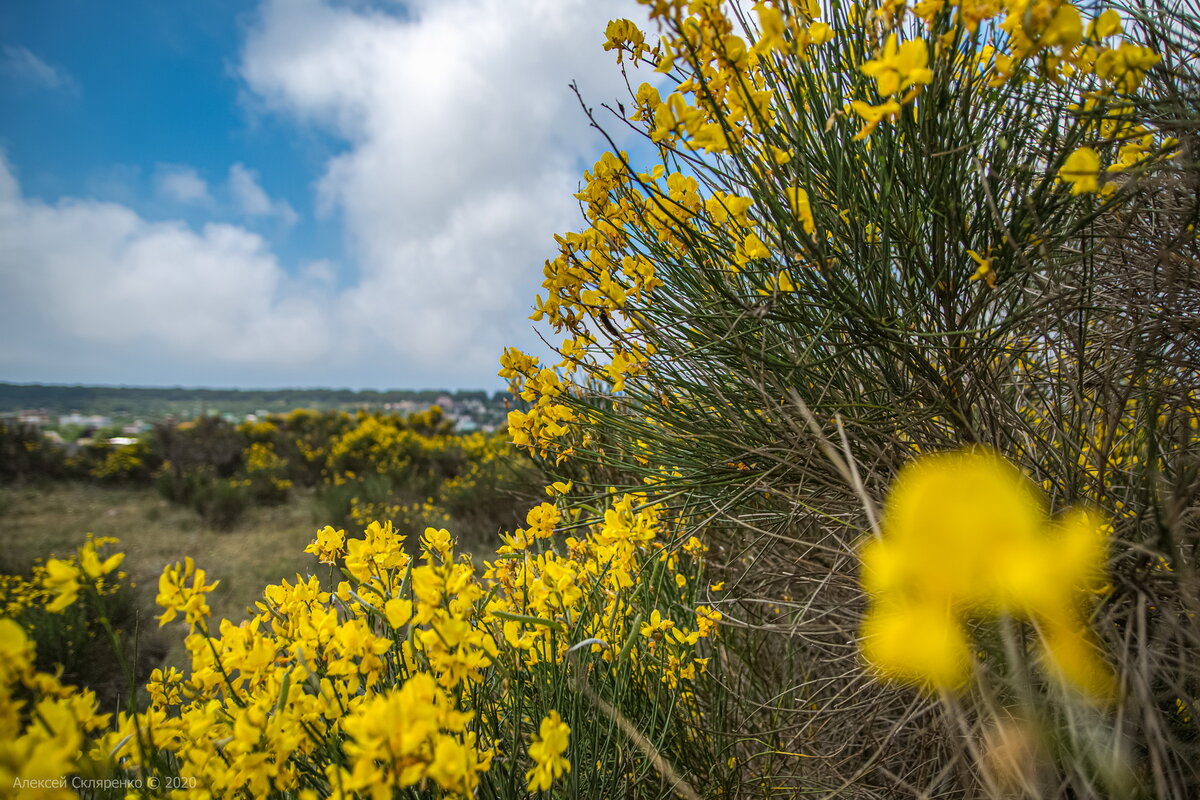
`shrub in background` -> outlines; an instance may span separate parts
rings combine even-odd
[[[164,468],[177,476],[202,468],[211,470],[217,477],[228,478],[232,476],[242,461],[242,452],[245,442],[237,427],[218,416],[205,414],[192,420],[179,423],[166,422],[157,424],[154,429],[155,450],[165,464]]]
[[[144,485],[150,484],[156,470],[161,464],[154,452],[148,437],[142,437],[132,444],[120,446],[109,446],[102,460],[88,471],[89,476],[102,482],[123,484]]]
[[[66,471],[64,450],[51,445],[36,426],[24,425],[11,421],[0,421],[0,483],[10,483],[22,480],[56,479],[63,476]]]
[[[479,543],[486,548],[501,528],[521,523],[520,510],[544,484],[541,470],[507,443],[504,434],[456,434],[437,406],[406,417],[360,414],[356,425],[329,443],[325,482],[318,493],[328,519],[338,524],[365,525],[374,520],[389,520],[406,529],[451,525],[465,542]]]

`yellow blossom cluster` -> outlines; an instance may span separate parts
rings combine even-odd
[[[527,773],[528,791],[543,791],[550,788],[554,781],[570,770],[570,763],[563,755],[569,745],[570,726],[563,722],[557,710],[551,710],[548,716],[542,720],[539,732],[529,749],[529,756],[534,765]]]
[[[1164,432],[1169,430],[1176,447],[1190,450],[1200,445],[1200,389],[1188,387],[1179,394],[1175,414],[1164,408],[1149,407],[1134,393],[1117,403],[1099,404],[1094,389],[1087,388],[1078,396],[1036,398],[1032,394],[1018,411],[1022,425],[1032,434],[1032,442],[1044,441],[1040,459],[1033,443],[1018,439],[1013,445],[1013,455],[1024,463],[1036,463],[1050,452],[1071,466],[1072,492],[1117,518],[1132,516],[1133,512],[1120,500],[1122,476],[1146,468],[1162,473],[1168,472],[1177,453],[1174,448],[1150,450],[1146,447],[1145,427],[1149,424]],[[1061,380],[1062,375],[1052,343],[1019,341],[1013,347],[1022,354],[1011,359],[1021,380],[1033,385],[1050,383]],[[1055,434],[1064,416],[1075,420],[1075,439],[1069,446]],[[1062,475],[1043,475],[1045,491],[1062,490]]]
[[[1177,150],[1178,141],[1120,116],[1119,96],[1135,92],[1159,59],[1154,52],[1124,40],[1122,17],[1110,8],[1089,19],[1070,0],[941,0],[860,2],[840,11],[810,0],[753,3],[752,10],[731,3],[640,0],[660,32],[656,41],[629,19],[613,20],[606,30],[606,46],[622,59],[665,76],[632,88],[628,118],[658,150],[661,161],[642,173],[624,152],[607,152],[584,174],[579,199],[587,227],[555,237],[560,252],[544,266],[543,288],[532,315],[565,335],[558,348],[563,360],[552,367],[514,349],[504,351],[500,374],[531,407],[509,414],[511,440],[535,453],[561,461],[579,445],[565,443],[586,407],[582,399],[606,391],[618,400],[630,381],[648,375],[657,353],[644,311],[654,304],[663,265],[693,263],[725,272],[730,284],[708,289],[716,293],[749,291],[768,300],[798,292],[810,276],[838,267],[837,240],[851,230],[862,244],[882,244],[880,221],[854,218],[834,191],[834,176],[809,169],[798,154],[819,132],[794,129],[824,119],[825,131],[859,144],[845,170],[868,181],[885,177],[867,174],[873,137],[885,134],[917,148],[926,101],[938,108],[930,93],[973,95],[1043,82],[1076,102],[1078,142],[1049,165],[1045,180],[1061,182],[1069,195],[1112,194],[1120,185],[1115,174],[1152,165]],[[984,241],[960,249],[965,272],[958,284],[997,288],[1004,276],[1000,242]],[[712,178],[734,164],[744,166],[749,184],[739,194]],[[786,204],[764,207],[762,198],[773,194]]]
[[[570,432],[569,424],[576,421],[577,417],[574,411],[564,405],[552,403],[544,403],[525,411],[514,409],[508,413],[508,428],[512,443],[538,453],[544,458],[552,453],[556,454],[556,460],[560,462],[570,455],[573,449],[569,447],[563,448],[559,441]]]
[[[82,593],[99,601],[115,592],[125,575],[116,571],[124,559],[124,553],[101,553],[117,539],[89,535],[73,555],[64,559],[51,558],[28,579],[8,577],[0,584],[3,602],[0,612],[0,793],[51,798],[75,797],[63,777],[78,770],[81,753],[108,728],[112,715],[101,714],[95,692],[63,684],[61,666],[52,673],[37,670],[35,639],[23,625],[30,625],[28,611],[40,609],[58,615],[78,601]]]
[[[115,553],[104,558],[100,554],[98,548],[117,543],[117,539],[110,537],[97,538],[89,534],[85,542],[72,557],[65,559],[49,558],[40,572],[41,585],[44,592],[51,598],[45,607],[48,611],[59,612],[72,605],[85,585],[94,586],[100,593],[111,592],[115,584],[103,580],[121,564],[124,558],[124,553]]]
[[[57,676],[38,671],[34,665],[35,645],[20,624],[8,617],[0,617],[0,787],[6,796],[35,796],[48,799],[77,797],[63,777],[76,771],[80,754],[89,738],[104,730],[110,721],[110,714],[100,714],[95,693],[62,684]],[[32,791],[21,795],[19,787],[30,787]]]
[[[155,601],[165,610],[159,618],[160,625],[165,625],[182,612],[189,627],[195,626],[201,623],[212,613],[205,596],[217,587],[219,582],[205,583],[206,572],[202,569],[197,569],[194,560],[189,556],[182,562],[166,568],[160,576],[158,594]]]
[[[45,565],[36,565],[30,577],[4,574],[0,575],[0,616],[15,617],[27,609],[43,607],[48,603],[50,595],[45,587]]]
[[[886,505],[881,535],[868,541],[862,549],[862,583],[872,602],[861,631],[864,657],[884,675],[938,689],[960,688],[970,678],[973,656],[965,621],[972,617],[1005,616],[1031,620],[1037,629],[1049,673],[1100,699],[1112,695],[1113,680],[1089,634],[1082,602],[1103,584],[1109,527],[1096,512],[1074,508],[1051,521],[1044,498],[1028,478],[999,456],[984,450],[966,450],[925,456],[914,461],[897,476]]]
[[[632,683],[647,696],[669,691],[695,708],[691,686],[706,667],[705,643],[715,635],[720,612],[695,602],[705,547],[697,540],[673,541],[662,508],[643,495],[613,497],[600,522],[564,537],[560,527],[581,517],[547,502],[535,507],[483,569],[455,553],[453,537],[446,529],[427,528],[418,540],[420,557],[413,559],[392,523],[371,523],[358,538],[328,526],[319,530],[307,551],[339,571],[343,579],[330,591],[314,576],[267,587],[251,619],[213,622],[206,598],[216,584],[189,558],[164,570],[158,586],[162,626],[182,618],[189,668],[155,670],[146,686],[150,705],[137,713],[121,712],[111,726],[95,713],[94,696],[58,687],[50,677],[31,674],[32,645],[16,621],[0,619],[0,717],[11,744],[0,750],[0,779],[30,771],[54,779],[77,769],[82,758],[114,775],[173,777],[189,797],[295,795],[386,798],[407,787],[471,797],[501,756],[507,770],[519,766],[531,791],[546,790],[571,770],[568,722],[547,705],[538,730],[526,716],[569,671],[584,669],[595,687]],[[120,554],[101,560],[90,543],[80,550],[78,581],[97,583],[119,563]],[[59,605],[71,593],[65,580],[46,593]],[[527,754],[511,750],[513,741],[531,741]]]
[[[276,492],[285,492],[292,487],[292,481],[283,476],[287,466],[286,461],[278,455],[273,444],[269,442],[253,442],[245,451],[245,469],[248,480],[252,483],[256,481],[267,481]]]

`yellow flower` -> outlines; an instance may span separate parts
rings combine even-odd
[[[797,290],[796,284],[790,272],[786,270],[782,270],[774,275],[767,276],[764,281],[764,288],[757,291],[762,295],[769,295],[778,292],[782,293],[793,292]],[[739,462],[738,469],[747,469],[747,467]]]
[[[535,766],[526,772],[527,791],[546,791],[555,780],[571,770],[570,762],[563,756],[569,744],[570,727],[562,720],[557,711],[551,710],[548,716],[541,721],[539,734],[535,737],[529,749],[529,755]]]
[[[967,253],[977,264],[977,270],[969,277],[969,281],[984,280],[987,286],[994,289],[997,284],[996,274],[992,267],[990,257],[986,258],[982,257],[975,250],[968,250]]]
[[[1102,700],[1111,698],[1116,694],[1117,685],[1115,677],[1103,660],[1098,647],[1084,625],[1076,620],[1062,623],[1051,623],[1041,630],[1044,653],[1043,660],[1049,671],[1063,683],[1074,686],[1091,696]]]
[[[1098,193],[1100,189],[1098,178],[1100,166],[1099,156],[1095,150],[1089,147],[1083,147],[1074,151],[1066,160],[1058,173],[1060,180],[1071,184],[1070,194],[1075,195],[1086,193]]]
[[[411,600],[394,598],[387,601],[384,607],[384,612],[392,628],[399,629],[408,623],[411,619],[413,615],[413,606]]]
[[[771,7],[761,3],[756,3],[755,10],[759,21],[760,35],[754,49],[759,52],[765,52],[773,50],[782,53],[787,53],[788,47],[785,37],[786,24],[781,11],[777,8]]]
[[[874,106],[862,101],[853,101],[851,105],[854,112],[864,119],[864,125],[852,139],[856,141],[864,139],[872,133],[884,119],[894,119],[898,117],[901,110],[900,104],[893,99]]]
[[[1072,48],[1082,40],[1082,20],[1078,10],[1068,2],[1063,2],[1058,7],[1050,21],[1044,30],[1040,43],[1047,46],[1058,45],[1062,46],[1064,50]]]
[[[79,565],[84,575],[93,580],[100,578],[110,573],[120,565],[125,557],[125,553],[116,553],[101,561],[96,549],[97,545],[111,543],[117,541],[113,539],[96,540],[89,538],[79,550]]]
[[[1146,72],[1160,61],[1161,57],[1149,48],[1124,42],[1118,49],[1105,51],[1096,59],[1095,70],[1097,75],[1113,84],[1119,90],[1126,93],[1132,93],[1141,85]]]
[[[796,218],[801,221],[805,233],[812,235],[815,230],[815,222],[809,198],[806,189],[795,187],[786,187],[785,192],[791,209]]]
[[[334,564],[338,558],[346,554],[345,541],[346,534],[344,530],[336,530],[327,525],[316,533],[316,538],[305,549],[305,553],[317,555],[321,564]]]
[[[651,648],[653,648],[655,642],[661,639],[665,633],[675,626],[674,622],[668,618],[664,618],[659,610],[655,609],[652,613],[649,622],[641,626],[640,631],[641,635],[646,638],[651,639]]]
[[[164,613],[159,617],[160,627],[171,621],[182,611],[189,626],[197,624],[212,613],[204,596],[215,589],[219,582],[205,583],[205,570],[196,568],[194,561],[191,557],[186,557],[182,565],[177,563],[164,569],[159,581],[159,591],[155,602],[164,608]]]
[[[81,585],[81,572],[74,564],[69,561],[51,558],[47,561],[43,581],[43,588],[54,595],[54,600],[46,606],[47,610],[55,613],[60,612],[71,605],[76,601]]]
[[[420,543],[423,551],[428,555],[435,553],[442,559],[446,559],[453,549],[453,541],[450,532],[446,529],[437,529],[428,526],[422,535]]]
[[[811,44],[819,46],[826,43],[832,39],[834,35],[833,30],[830,25],[824,22],[814,22],[808,29],[807,33]]]
[[[1110,8],[1101,13],[1094,22],[1092,28],[1093,37],[1099,39],[1107,38],[1111,36],[1118,35],[1123,32],[1123,27],[1120,15],[1116,10]]]
[[[5,686],[16,676],[23,674],[32,666],[36,648],[18,622],[8,618],[0,618],[0,686]]]
[[[959,689],[969,676],[970,654],[968,639],[961,623],[937,605],[919,604],[886,608],[874,608],[865,619],[862,628],[862,652],[867,661],[888,677],[942,689]]]
[[[889,35],[881,58],[871,60],[862,65],[861,72],[876,79],[878,93],[884,97],[889,97],[914,85],[931,83],[934,74],[928,67],[928,53],[925,41],[921,39],[913,39],[898,46],[896,34]]]
[[[747,235],[738,249],[735,258],[740,267],[752,260],[761,259],[769,259],[771,255],[770,251],[758,235],[752,232]]]
[[[628,52],[635,61],[644,53],[650,49],[645,43],[645,38],[643,33],[633,21],[626,19],[610,20],[605,29],[606,40],[603,46],[604,51],[617,50],[617,63],[621,63],[624,53]]]
[[[960,605],[986,604],[995,597],[994,554],[1008,543],[1034,540],[1047,519],[1045,504],[1029,481],[1014,467],[991,452],[968,450],[927,456],[906,466],[895,480],[887,502],[883,523],[883,537],[867,544],[863,553],[863,583],[871,593],[901,591]]]
[[[1109,528],[1097,513],[1074,508],[1052,523],[1042,494],[1019,470],[994,453],[977,449],[929,455],[907,465],[896,479],[886,505],[881,535],[863,545],[861,580],[872,602],[862,628],[864,657],[885,676],[936,688],[960,687],[969,673],[970,656],[964,621],[967,616],[1005,613],[1034,620],[1041,631],[1048,672],[1098,698],[1111,692],[1111,676],[1090,639],[1078,609],[1080,599],[1089,597],[1102,584]]]

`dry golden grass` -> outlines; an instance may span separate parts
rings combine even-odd
[[[217,532],[206,529],[194,511],[169,504],[151,488],[115,488],[84,484],[47,484],[42,486],[0,487],[0,571],[24,572],[38,559],[70,553],[82,543],[87,533],[120,538],[120,549],[127,554],[123,567],[135,585],[144,623],[140,635],[169,649],[168,661],[179,663],[181,635],[156,636],[157,623],[149,618],[160,612],[154,604],[158,578],[164,567],[190,556],[221,584],[211,596],[214,618],[243,619],[244,609],[258,599],[264,586],[301,573],[320,572],[315,558],[302,552],[321,524],[310,495],[300,495],[284,505],[272,508],[252,508],[232,532]]]

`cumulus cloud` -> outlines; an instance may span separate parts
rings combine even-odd
[[[238,66],[249,98],[259,110],[332,135],[344,143],[341,152],[324,164],[312,191],[345,232],[345,264],[316,261],[282,266],[266,240],[243,225],[151,222],[122,204],[70,198],[50,204],[25,196],[0,152],[0,350],[0,373],[11,379],[210,384],[497,387],[497,357],[505,344],[537,345],[528,316],[544,263],[554,253],[553,233],[581,225],[574,195],[582,172],[607,147],[584,118],[568,85],[575,80],[593,105],[625,94],[613,56],[600,48],[607,19],[629,14],[629,4],[615,0],[418,0],[404,4],[297,0],[265,0],[248,27]],[[162,168],[156,189],[167,198],[238,210],[245,225],[271,218],[294,220],[292,206],[271,197],[250,165],[237,163],[217,187],[187,168]]]
[[[287,275],[260,236],[238,227],[211,223],[196,231],[178,222],[149,222],[121,204],[69,199],[50,204],[24,197],[8,164],[0,155],[0,284],[6,288],[0,295],[0,368],[12,376],[39,377],[38,368],[52,365],[63,374],[95,374],[87,368],[94,363],[114,363],[111,380],[129,380],[134,365],[188,363],[201,368],[214,364],[275,370],[281,367],[299,367],[328,357],[335,338],[324,322],[322,290]],[[178,371],[166,380],[180,380]],[[140,382],[155,382],[149,375]]]
[[[210,203],[212,199],[206,181],[191,167],[175,165],[158,165],[154,177],[157,193],[171,202],[183,204]]]
[[[251,217],[274,216],[279,218],[285,225],[290,226],[296,222],[298,217],[291,205],[283,200],[273,201],[260,184],[256,173],[239,162],[231,166],[227,183],[230,194],[236,206],[241,213]]]
[[[252,93],[269,109],[335,133],[348,148],[327,164],[317,188],[324,209],[340,213],[361,280],[344,294],[345,323],[359,341],[386,341],[407,361],[425,365],[454,364],[488,381],[504,343],[530,341],[528,313],[545,258],[552,254],[552,233],[579,225],[574,198],[581,165],[594,159],[604,146],[587,124],[568,85],[573,79],[593,102],[618,97],[624,89],[612,55],[600,49],[606,20],[628,13],[628,4],[595,0],[432,0],[406,4],[404,13],[311,0],[266,0],[244,47],[240,71]]]
[[[0,74],[7,80],[19,85],[34,89],[75,91],[78,86],[69,73],[46,62],[25,47],[13,45],[4,45],[0,50]]]

